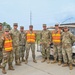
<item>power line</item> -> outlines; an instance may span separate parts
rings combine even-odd
[[[32,12],[30,10],[30,25],[32,25]]]

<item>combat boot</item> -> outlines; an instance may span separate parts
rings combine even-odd
[[[23,56],[22,58],[22,62],[25,62],[25,60]]]
[[[12,67],[14,66],[9,66],[8,70],[16,70]]]
[[[52,64],[57,63],[57,60],[55,59],[50,63]]]
[[[73,68],[72,64],[69,64],[69,69],[72,70]]]
[[[0,68],[2,68],[1,62],[0,64]]]
[[[20,57],[19,59],[20,64],[21,62]]]
[[[61,66],[64,67],[69,66],[67,65],[69,64],[65,63]]]
[[[51,63],[50,62],[50,59],[48,57],[47,59],[47,64]]]
[[[2,69],[2,73],[5,74],[7,73],[4,67]]]
[[[42,62],[42,63],[46,61],[46,59],[44,57],[41,62]]]
[[[61,60],[59,60],[58,65],[60,66],[62,64]]]
[[[33,61],[34,63],[38,63],[37,62],[34,58]]]
[[[28,59],[26,59],[25,64],[29,63],[28,62]]]
[[[16,64],[14,65],[20,66],[21,66],[21,65],[20,61],[16,61]]]

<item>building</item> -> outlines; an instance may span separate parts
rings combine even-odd
[[[62,29],[63,29],[64,26],[67,26],[71,32],[75,35],[75,23],[68,23],[64,24],[60,24],[59,28]],[[54,29],[54,26],[49,26],[51,27],[47,27],[47,29]]]

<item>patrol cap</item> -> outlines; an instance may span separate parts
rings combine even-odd
[[[64,26],[64,29],[68,29],[68,27],[66,26]]]
[[[59,26],[58,22],[57,24],[56,22],[55,26]]]
[[[29,25],[29,27],[33,27],[33,25]]]
[[[20,29],[23,29],[24,27],[25,26],[20,26]]]
[[[43,24],[43,27],[47,25],[45,24]]]
[[[18,23],[14,23],[13,26],[18,26]]]
[[[4,30],[5,32],[9,32],[9,28],[5,28]]]

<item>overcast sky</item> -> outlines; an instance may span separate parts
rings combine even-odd
[[[54,25],[56,23],[62,23],[75,22],[75,0],[0,0],[0,22],[6,22],[12,26],[13,26],[13,23],[16,22],[17,22],[20,27],[21,25],[25,27],[26,31],[27,30],[30,24],[30,10],[32,13],[32,23],[34,27],[34,29],[42,29],[42,24],[44,23],[48,25],[46,26]]]

